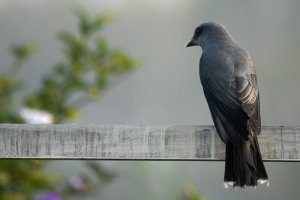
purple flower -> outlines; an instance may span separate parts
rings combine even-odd
[[[50,191],[52,192],[45,193],[37,196],[36,200],[62,200],[62,198],[59,193],[55,191]]]

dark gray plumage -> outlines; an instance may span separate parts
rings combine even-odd
[[[257,85],[256,75],[251,58],[247,52],[236,44],[230,34],[225,27],[215,22],[202,23],[198,28],[196,28],[194,35],[192,39],[187,46],[201,46],[203,51],[200,61],[200,77],[203,88],[216,129],[223,142],[226,144],[226,156],[224,182],[231,184],[235,187],[256,186],[258,182],[268,182],[268,178],[261,156],[256,136],[260,133],[261,129],[260,110],[259,93]]]

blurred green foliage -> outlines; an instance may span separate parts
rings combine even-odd
[[[0,74],[0,123],[22,123],[23,121],[17,112],[16,113],[15,104],[16,102],[15,95],[18,91],[22,89],[22,82],[17,79],[17,75],[19,70],[23,63],[31,54],[35,52],[37,48],[35,44],[31,43],[32,44],[19,45],[15,45],[11,48],[11,52],[14,58],[14,61],[10,67],[8,71]]]
[[[7,199],[15,200],[32,199],[32,192],[40,190],[49,190],[53,188],[52,184],[54,176],[42,172],[41,170],[47,162],[45,161],[6,161],[2,160],[0,166],[0,199],[6,200]]]
[[[46,75],[43,79],[40,89],[27,97],[25,101],[26,106],[43,110],[50,112],[54,118],[54,123],[60,123],[67,119],[72,120],[80,118],[78,109],[91,101],[96,100],[101,96],[108,85],[111,78],[124,74],[129,73],[136,69],[139,65],[137,60],[131,58],[126,52],[116,49],[110,48],[108,41],[100,34],[96,34],[110,21],[111,16],[107,14],[98,15],[92,19],[85,10],[77,9],[75,12],[79,20],[79,33],[75,34],[65,31],[59,32],[59,39],[62,43],[64,47],[64,54],[65,60],[59,63],[53,67],[51,72]]]
[[[64,48],[63,54],[65,59],[51,68],[50,72],[44,76],[38,90],[24,97],[17,97],[16,94],[23,89],[24,84],[17,77],[18,72],[22,65],[37,49],[35,44],[14,45],[11,49],[11,53],[15,59],[8,71],[0,74],[0,123],[23,123],[24,121],[20,116],[16,105],[20,104],[27,107],[47,111],[53,115],[54,119],[54,123],[62,123],[67,120],[74,120],[79,118],[79,109],[86,104],[99,99],[109,84],[111,79],[115,77],[133,72],[139,66],[139,62],[131,57],[125,52],[118,49],[111,48],[107,41],[100,32],[103,28],[111,19],[111,15],[107,14],[100,14],[95,17],[89,16],[88,12],[82,9],[76,9],[75,14],[79,20],[79,30],[77,34],[65,31],[59,32],[59,38]],[[75,180],[65,183],[58,174],[50,174],[42,171],[46,164],[50,161],[20,160],[0,160],[0,200],[13,200],[52,199],[58,199],[58,194],[65,198],[75,195],[85,195],[98,189],[100,182],[106,184],[114,178],[115,174],[104,169],[98,164],[94,162],[86,162],[86,167],[99,181],[91,180],[88,175],[79,174]],[[41,196],[35,196],[37,193],[52,190],[60,193],[49,193],[49,197]]]
[[[184,189],[183,193],[183,197],[182,200],[209,200],[206,198],[202,197],[202,195],[201,194],[197,192],[196,187],[195,189],[194,185],[189,185]]]

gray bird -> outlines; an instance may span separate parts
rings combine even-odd
[[[217,131],[221,139],[226,145],[226,153],[224,183],[226,188],[229,184],[235,187],[255,186],[259,183],[268,182],[268,178],[261,156],[258,143],[257,138],[261,131],[260,107],[259,94],[256,75],[252,61],[247,51],[237,45],[230,34],[223,25],[215,22],[204,23],[197,27],[192,38],[186,47],[195,46],[200,46],[202,49],[202,54],[200,60],[200,78],[205,96]]]

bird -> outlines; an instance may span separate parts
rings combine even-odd
[[[204,94],[217,132],[221,139],[226,145],[225,163],[224,184],[225,188],[231,186],[235,188],[255,187],[259,184],[267,183],[269,185],[268,177],[261,155],[257,138],[261,131],[260,103],[256,72],[255,71],[252,60],[248,52],[236,43],[230,33],[224,26],[217,22],[212,21],[203,23],[195,29],[193,37],[185,47],[200,46],[202,50],[199,67],[200,80],[202,85]]]

